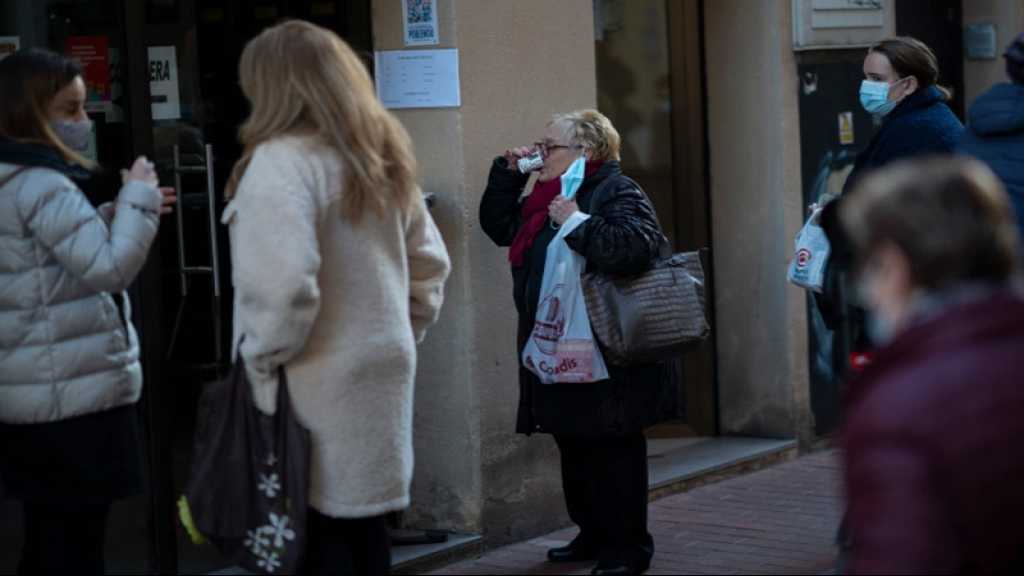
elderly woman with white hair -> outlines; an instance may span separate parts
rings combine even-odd
[[[588,271],[627,276],[643,272],[654,263],[666,241],[650,200],[635,182],[623,175],[619,162],[620,136],[607,118],[594,109],[556,115],[547,126],[544,138],[531,147],[512,148],[494,160],[480,209],[481,227],[497,245],[509,248],[518,321],[518,346],[520,354],[532,329],[538,305],[548,245],[556,237],[558,227],[578,210],[591,217],[565,238],[569,246],[585,258]],[[644,429],[658,422],[679,417],[679,393],[664,364],[644,364],[621,367],[609,365],[610,379],[592,383],[542,384],[534,374],[520,366],[520,398],[516,431],[523,434],[552,433],[560,451],[564,494],[570,518],[581,530],[570,545],[548,551],[550,562],[597,561],[594,574],[631,574],[646,571],[653,555],[653,541],[647,529],[647,450]],[[572,201],[561,196],[561,176],[581,155],[586,157],[584,181]],[[544,161],[532,190],[525,190],[530,177],[516,169],[519,159],[539,151]]]

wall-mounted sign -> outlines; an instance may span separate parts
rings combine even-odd
[[[437,0],[402,0],[403,22],[405,45],[410,46],[436,45],[440,43],[438,27]]]
[[[459,78],[459,58],[457,49],[384,51],[375,53],[375,69],[378,97],[387,108],[431,108],[460,107],[461,97]]]
[[[895,20],[891,0],[791,0],[793,8],[793,20],[794,48],[798,50],[828,48],[861,47],[871,45],[884,38],[893,35]]]
[[[0,61],[8,55],[20,49],[20,37],[16,36],[0,36]]]
[[[854,122],[854,116],[852,111],[840,112],[838,118],[838,124],[839,140],[840,144],[846,146],[853,145],[855,141]]]
[[[885,13],[882,0],[812,0],[811,27],[816,29],[863,28],[879,28],[885,25]]]
[[[152,106],[152,120],[166,120],[179,119],[181,115],[179,87],[179,78],[175,46],[150,46],[148,50],[150,81],[150,90]]]
[[[965,30],[965,38],[964,45],[967,58],[973,60],[992,60],[997,58],[997,33],[996,26],[991,23],[975,23],[967,26]]]
[[[111,99],[111,83],[108,39],[104,36],[72,36],[66,40],[66,52],[69,58],[77,62],[82,69],[82,76],[87,88],[86,110],[90,112],[100,112],[105,111]]]

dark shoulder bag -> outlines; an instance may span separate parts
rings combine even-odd
[[[258,573],[294,573],[298,570],[306,543],[306,520],[310,474],[310,433],[296,421],[291,405],[284,368],[280,368],[276,412],[271,417],[256,409],[242,358],[239,354],[227,378],[207,385],[200,399],[191,468],[184,496],[179,502],[182,521],[195,541],[205,539],[243,568]]]
[[[663,239],[660,256],[650,269],[636,276],[615,276],[599,273],[583,274],[582,285],[592,329],[601,345],[605,359],[616,366],[657,362],[676,358],[708,337],[710,331],[705,308],[705,280],[701,259],[706,250],[672,254],[667,239]],[[591,203],[592,213],[600,208],[603,198],[599,195],[610,189],[616,179],[610,177],[595,190]],[[632,185],[640,189],[635,183],[629,180]]]

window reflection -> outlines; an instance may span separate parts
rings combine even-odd
[[[672,191],[671,87],[667,5],[664,0],[594,0],[598,106],[612,121],[622,136],[622,165],[625,173],[637,180],[653,200],[669,235],[674,235],[671,229]]]

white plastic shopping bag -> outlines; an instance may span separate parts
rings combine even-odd
[[[539,303],[534,326],[522,354],[523,365],[537,376],[544,384],[593,382],[608,379],[608,371],[592,332],[581,285],[580,277],[585,267],[585,259],[570,248],[563,239],[590,216],[578,211],[566,221],[548,247]]]
[[[815,292],[821,293],[824,287],[826,266],[831,252],[830,244],[825,233],[819,224],[822,207],[815,207],[807,222],[796,237],[794,256],[789,268],[788,275],[789,282]]]

